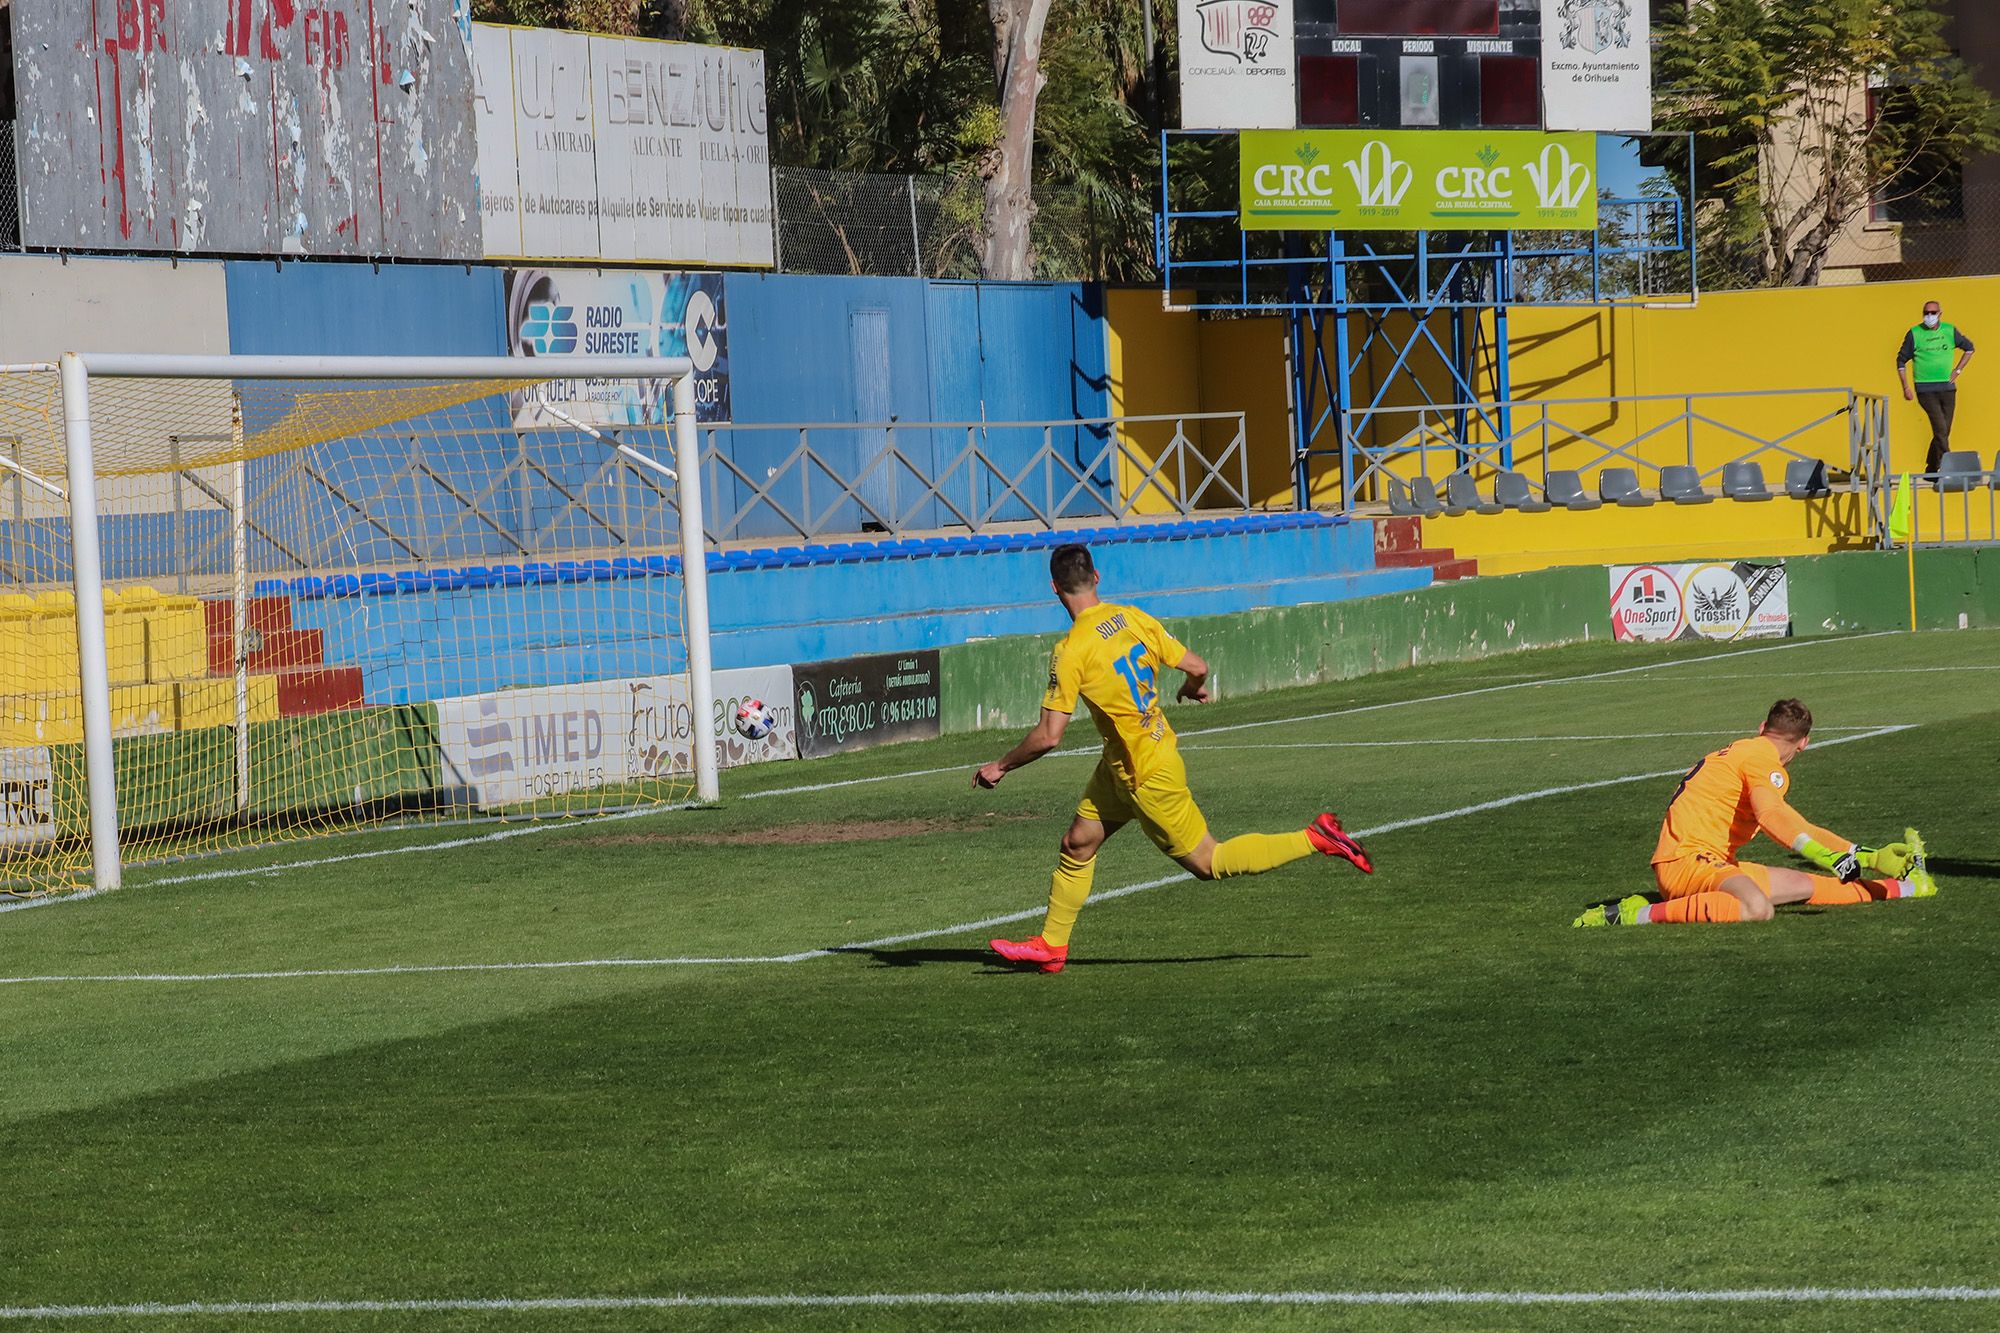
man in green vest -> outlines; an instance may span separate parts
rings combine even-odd
[[[1950,447],[1949,439],[1956,408],[1956,382],[1973,357],[1974,345],[1958,328],[1942,321],[1940,302],[1928,301],[1923,308],[1922,321],[1905,335],[1898,357],[1898,373],[1906,400],[1916,400],[1926,413],[1933,431],[1925,471],[1936,474],[1944,454]],[[1915,381],[1913,390],[1910,367],[1915,362]]]

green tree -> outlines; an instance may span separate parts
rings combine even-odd
[[[1732,278],[1775,285],[1811,285],[1818,281],[1833,244],[1870,203],[1926,195],[1951,178],[1969,155],[2000,145],[1994,102],[1950,49],[1946,18],[1927,0],[1665,0],[1655,12],[1660,128],[1693,132],[1706,203],[1698,217],[1705,249]]]

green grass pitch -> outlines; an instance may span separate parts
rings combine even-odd
[[[123,893],[0,914],[0,1328],[38,1307],[91,1307],[51,1327],[287,1329],[990,1328],[1920,1328],[2000,1324],[2000,1301],[1418,1306],[973,1304],[109,1312],[138,1304],[1199,1290],[1231,1293],[2000,1288],[2000,846],[2000,633],[1963,632],[1704,649],[1583,646],[1175,710],[1195,788],[1218,834],[1297,827],[1323,807],[1372,834],[1373,879],[1318,857],[1253,881],[1166,884],[1087,907],[1062,976],[1007,971],[982,952],[987,936],[1037,928],[962,926],[1041,906],[1056,840],[1093,759],[1063,753],[977,793],[968,773],[1015,739],[998,733],[725,774],[723,807],[585,824],[439,850],[270,871],[268,866],[481,836],[491,828],[373,833],[131,874]],[[1944,891],[1936,899],[1839,910],[1786,910],[1762,927],[1571,931],[1585,903],[1642,887],[1660,814],[1681,769],[1754,725],[1779,694],[1804,696],[1820,729],[1793,771],[1807,817],[1864,841],[1922,826]],[[1099,859],[1098,892],[1162,879],[1176,870],[1129,829]],[[645,965],[494,969],[490,965],[674,959]]]

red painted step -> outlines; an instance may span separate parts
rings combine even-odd
[[[295,668],[320,666],[324,661],[323,631],[297,629],[292,626],[290,600],[285,598],[252,598],[248,604],[246,618],[252,650],[249,656],[249,670],[255,673],[269,673]],[[208,664],[211,675],[230,675],[233,671],[233,604],[226,601],[207,601],[205,613],[208,636]]]
[[[361,668],[350,666],[323,666],[282,671],[276,674],[278,707],[281,717],[303,716],[362,706],[364,702],[364,680]]]
[[[1457,557],[1453,548],[1425,548],[1422,538],[1422,520],[1418,517],[1399,516],[1373,519],[1376,565],[1380,568],[1431,567],[1434,581],[1450,581],[1477,575],[1476,559]]]

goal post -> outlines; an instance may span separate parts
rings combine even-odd
[[[686,358],[187,356],[69,353],[56,366],[0,368],[0,892],[33,893],[80,883],[115,889],[125,866],[403,820],[541,817],[717,800],[718,757],[693,367]]]

